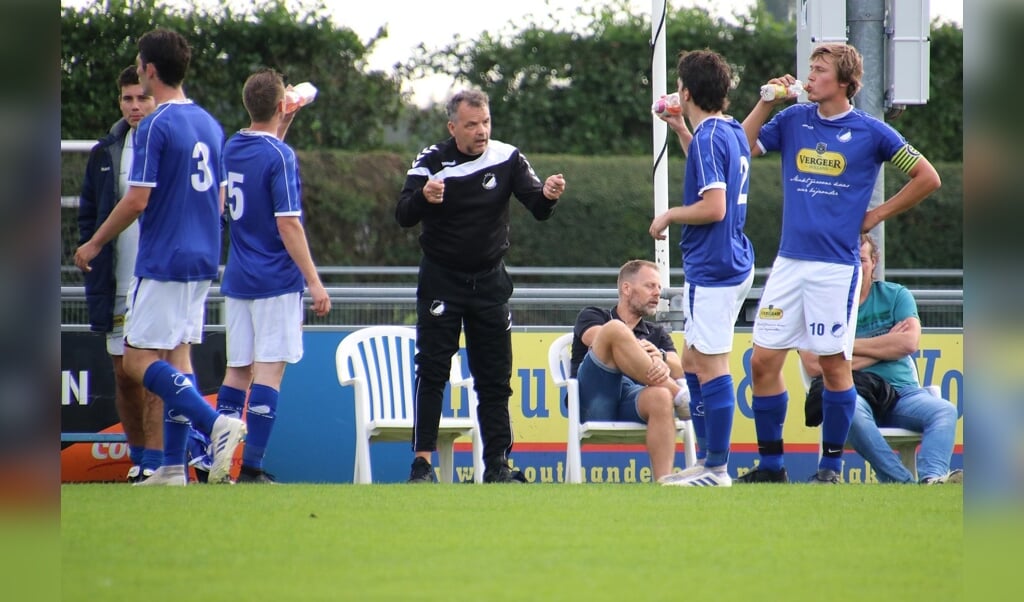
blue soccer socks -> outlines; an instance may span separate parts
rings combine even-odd
[[[783,467],[783,427],[788,405],[788,392],[784,391],[779,394],[771,396],[753,396],[751,405],[753,409],[756,434],[758,442],[758,451],[761,458],[759,467],[769,470],[778,471]]]
[[[702,390],[697,375],[693,373],[684,373],[686,385],[690,393],[690,400],[689,404],[692,422],[695,434],[697,450],[696,455],[698,460],[706,459],[707,453],[707,438],[705,414],[705,406],[703,400]]]
[[[242,461],[243,466],[261,470],[266,448],[274,425],[279,395],[278,391],[266,385],[253,384],[251,390],[246,418],[248,432],[243,452]]]
[[[735,402],[735,393],[731,375],[727,374],[715,378],[701,385],[701,392],[704,404],[707,442],[707,450],[706,467],[711,468],[727,465],[729,457]]]
[[[224,385],[222,385],[218,391],[217,402],[217,409],[218,413],[235,418],[241,419],[244,410],[246,398],[246,392],[242,390]]]
[[[844,446],[851,425],[856,403],[856,389],[852,387],[844,391],[832,391],[826,388],[822,391],[822,410],[823,414],[822,431],[822,457],[818,467],[832,470],[838,473],[842,472],[842,457]]]

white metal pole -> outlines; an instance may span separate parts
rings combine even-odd
[[[652,103],[669,91],[666,80],[666,52],[667,0],[652,0],[651,71]],[[667,125],[652,113],[653,145],[653,177],[654,215],[659,215],[668,210]],[[670,267],[669,252],[669,240],[655,240],[655,263],[659,266],[662,288],[668,288]]]

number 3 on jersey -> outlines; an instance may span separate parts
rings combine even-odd
[[[231,219],[235,221],[239,220],[242,216],[244,211],[244,195],[240,185],[244,182],[244,175],[236,172],[228,172],[227,177],[227,199],[226,201]]]
[[[199,192],[204,192],[210,189],[214,183],[214,178],[213,173],[210,167],[210,155],[209,148],[204,142],[197,142],[194,147],[192,153],[192,158],[197,160],[197,172],[192,174],[190,179],[193,189]]]

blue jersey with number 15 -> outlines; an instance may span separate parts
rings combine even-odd
[[[224,170],[227,180],[226,206],[225,211],[230,218],[230,248],[221,288],[226,296],[244,299],[266,298],[304,290],[304,280],[302,274],[285,247],[277,225],[277,217],[301,217],[300,183],[294,151],[282,141],[268,133],[251,130],[243,130],[229,139],[224,150]]]
[[[136,277],[167,281],[200,281],[216,279],[220,256],[220,237],[219,206],[221,155],[224,138],[222,127],[204,109],[187,100],[166,102],[141,121],[135,135],[135,149],[129,185],[152,188],[148,204],[140,218],[140,236],[135,272]]]

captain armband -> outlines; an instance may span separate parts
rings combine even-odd
[[[901,148],[897,152],[890,160],[890,163],[908,175],[911,170],[922,157],[921,153],[914,148],[911,144],[907,143]]]

